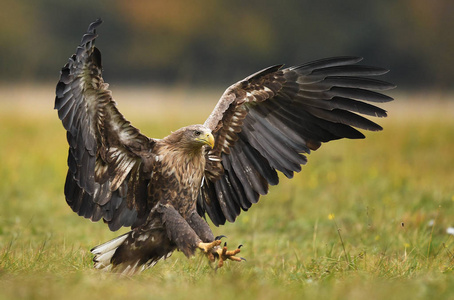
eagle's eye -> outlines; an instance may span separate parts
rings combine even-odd
[[[195,136],[200,136],[201,132],[199,131],[195,131]]]

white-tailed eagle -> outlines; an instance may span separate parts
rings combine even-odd
[[[100,50],[95,47],[96,29],[101,23],[99,19],[90,25],[75,53],[61,71],[61,76],[56,88],[55,107],[66,131],[69,147],[68,170],[64,192],[67,202],[75,213],[96,222],[102,219],[113,232],[124,226],[131,227],[131,231],[93,249],[95,267],[131,274],[152,266],[161,259],[169,257],[176,248],[189,257],[200,248],[218,268],[227,259],[240,261],[239,248],[229,251],[220,245],[220,238],[215,238],[204,218],[209,217],[216,226],[235,221],[241,211],[246,211],[268,192],[269,186],[278,184],[278,171],[290,179],[307,161],[306,154],[319,148],[323,142],[344,138],[357,139],[365,136],[355,128],[377,131],[383,128],[358,114],[385,118],[384,110],[368,103],[388,102],[393,99],[376,91],[392,89],[393,85],[369,77],[385,74],[388,70],[355,64],[362,58],[352,57],[328,58],[289,68],[278,65],[264,69],[230,86],[221,97],[211,114],[203,124],[184,127],[159,140],[145,136],[128,122],[117,109],[107,84],[103,82]]]

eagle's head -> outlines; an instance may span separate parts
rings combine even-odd
[[[180,129],[174,132],[166,138],[168,142],[173,143],[173,144],[185,149],[199,150],[205,145],[207,145],[213,149],[215,141],[210,129],[202,125],[198,124],[199,125],[191,125]]]

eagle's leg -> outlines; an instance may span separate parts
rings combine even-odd
[[[224,247],[219,247],[221,243],[220,239],[224,236],[214,238],[214,236],[211,230],[206,221],[202,219],[198,213],[194,210],[189,216],[187,220],[189,225],[191,226],[203,242],[199,243],[198,247],[204,252],[212,263],[215,262],[216,258],[218,259],[218,263],[216,268],[223,266],[225,260],[229,259],[235,261],[240,261],[245,259],[234,256],[240,252],[240,245],[237,249],[228,251],[225,243]]]
[[[215,241],[215,239],[210,227],[209,226],[206,221],[202,219],[198,213],[194,210],[189,214],[189,217],[187,217],[187,222],[200,238],[203,242],[208,243]]]
[[[240,252],[239,248],[229,252],[225,246],[223,248],[219,247],[221,243],[220,239],[214,239],[208,224],[201,219],[204,223],[198,222],[193,220],[189,222],[181,216],[177,210],[170,204],[160,205],[157,211],[162,214],[162,219],[165,226],[168,237],[178,248],[181,251],[188,257],[192,256],[197,248],[201,249],[208,257],[211,262],[215,262],[216,258],[220,259],[217,267],[221,267],[226,259],[241,261],[242,259],[234,256]],[[205,242],[201,239],[212,239]],[[202,236],[202,238],[198,236],[199,232]]]
[[[169,240],[176,244],[177,248],[181,251],[188,257],[192,256],[197,248],[199,248],[200,243],[203,243],[201,239],[194,230],[172,205],[168,204],[163,205],[161,204],[158,209],[158,212],[162,214],[162,218]]]
[[[211,230],[206,221],[201,218],[198,213],[194,209],[187,218],[187,222],[200,238],[202,241],[197,245],[199,249],[201,249],[207,256],[210,261],[213,262],[215,261],[215,254],[217,249],[220,249],[219,245],[221,244],[221,240],[217,238],[215,239],[213,234]]]

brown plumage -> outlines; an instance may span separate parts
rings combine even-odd
[[[240,260],[236,255],[240,250],[228,251],[220,247],[203,217],[207,216],[217,225],[235,221],[236,217],[267,193],[269,186],[278,184],[278,170],[290,179],[307,160],[305,155],[319,148],[323,142],[343,138],[364,138],[363,134],[352,127],[368,130],[382,130],[380,126],[358,114],[380,117],[386,117],[386,111],[365,102],[387,102],[393,99],[375,91],[390,89],[393,85],[367,77],[385,74],[385,69],[356,65],[360,58],[348,57],[330,58],[284,69],[279,65],[262,70],[229,87],[224,93],[213,111],[203,125],[192,125],[177,130],[162,140],[145,137],[118,112],[107,84],[103,82],[100,50],[95,47],[96,28],[102,22],[98,20],[90,25],[75,53],[63,68],[56,90],[55,107],[66,131],[69,145],[68,164],[69,168],[65,186],[66,201],[75,212],[94,221],[102,219],[114,232],[123,226],[133,228],[130,232],[93,249],[95,266],[131,274],[148,267],[179,249],[189,258],[198,247],[212,260],[219,259],[219,267],[225,259]]]

